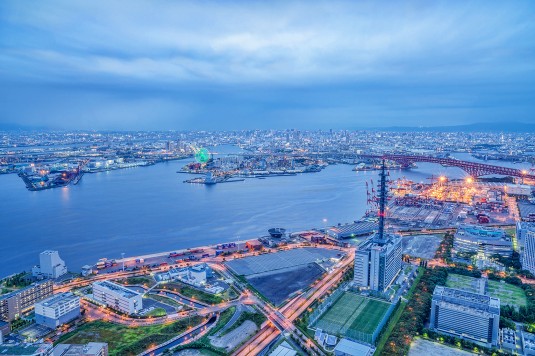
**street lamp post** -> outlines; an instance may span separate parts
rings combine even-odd
[[[123,253],[125,252],[121,253],[122,259],[122,270],[124,273],[125,268],[124,267],[124,257],[125,253]]]

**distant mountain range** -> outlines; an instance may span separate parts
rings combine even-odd
[[[502,132],[506,133],[519,132],[535,132],[535,123],[507,122],[499,122],[495,123],[478,123],[462,125],[442,126],[402,126],[380,127],[365,128],[361,127],[355,129],[362,130],[385,131],[410,132],[422,131],[437,132]],[[24,125],[12,123],[4,123],[0,122],[0,131],[44,131],[59,130],[50,127],[42,126],[38,126]],[[69,130],[73,132],[78,130]]]
[[[30,126],[11,123],[4,123],[0,122],[0,131],[48,131],[51,129],[43,126]]]
[[[535,124],[515,122],[500,122],[496,123],[478,123],[462,125],[446,126],[397,126],[382,128],[374,128],[374,130],[385,131],[412,132],[417,131],[446,132],[503,132],[507,133],[516,132],[535,132]]]

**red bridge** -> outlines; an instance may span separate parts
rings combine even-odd
[[[531,174],[526,170],[522,170],[500,166],[479,163],[459,160],[448,158],[431,157],[427,156],[413,155],[387,154],[381,156],[377,155],[359,155],[363,158],[384,159],[397,162],[404,168],[409,168],[413,163],[418,162],[434,163],[443,165],[444,166],[451,166],[460,168],[473,177],[477,177],[485,175],[494,174],[524,178],[532,180],[535,180],[535,175]]]

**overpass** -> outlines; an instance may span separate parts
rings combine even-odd
[[[389,154],[385,154],[383,155],[359,155],[359,157],[365,158],[390,160],[399,163],[404,168],[410,168],[411,165],[416,162],[435,163],[445,166],[449,166],[461,168],[463,170],[473,177],[477,177],[485,175],[496,174],[535,180],[535,175],[531,174],[526,170],[522,170],[518,169],[480,163],[465,161],[449,158],[445,158],[417,155]]]

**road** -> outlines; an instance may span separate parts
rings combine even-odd
[[[288,332],[298,337],[307,347],[308,351],[314,354],[323,354],[320,350],[313,351],[312,348],[314,342],[296,328],[293,322],[300,315],[317,299],[324,295],[334,285],[340,281],[346,269],[352,263],[354,256],[354,250],[349,250],[347,256],[340,264],[336,270],[327,278],[320,280],[314,285],[304,294],[295,298],[278,310],[276,310],[261,300],[256,304],[262,308],[269,320],[255,336],[239,349],[235,353],[234,355],[242,356],[261,353],[260,352],[266,347],[282,332]]]
[[[293,299],[282,308],[278,310],[253,294],[241,282],[236,280],[223,263],[226,258],[221,256],[204,258],[191,262],[196,263],[208,262],[212,268],[220,272],[224,277],[235,281],[235,285],[242,294],[237,300],[226,302],[213,306],[196,305],[199,309],[171,314],[164,317],[152,317],[145,319],[137,319],[117,314],[108,308],[95,305],[83,299],[82,304],[85,309],[88,320],[103,320],[130,326],[144,326],[171,322],[194,315],[208,316],[221,311],[231,306],[242,304],[255,305],[265,314],[268,320],[264,323],[258,333],[235,353],[239,355],[258,354],[282,333],[289,333],[299,338],[309,351],[314,354],[324,355],[319,350],[314,352],[310,349],[314,346],[313,341],[303,334],[294,326],[293,321],[302,313],[318,298],[324,295],[343,276],[343,272],[353,260],[354,251],[328,245],[322,245],[317,247],[346,251],[347,256],[337,265],[337,269],[326,278],[317,282],[304,294]],[[147,270],[126,271],[120,270],[78,279],[66,283],[56,285],[54,291],[58,293],[85,286],[97,281],[118,279],[149,274]],[[233,256],[235,258],[242,258],[260,254],[256,250],[247,253]],[[288,249],[307,247],[312,245],[299,243],[283,248]],[[167,258],[166,253],[150,256],[154,258]],[[271,252],[278,252],[274,249],[266,249]],[[168,265],[161,269],[169,268]]]

